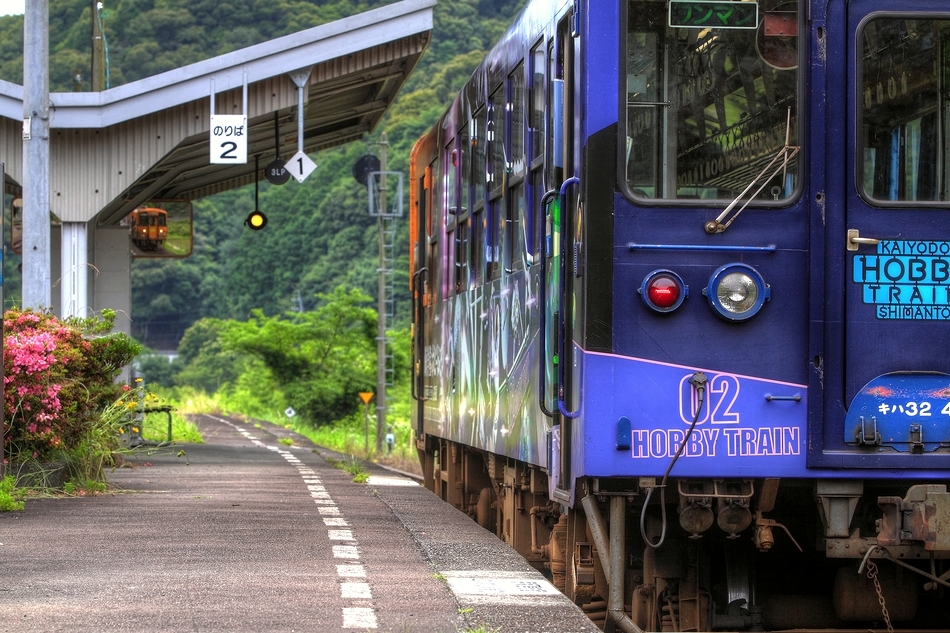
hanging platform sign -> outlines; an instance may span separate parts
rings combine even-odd
[[[285,165],[286,169],[297,181],[302,183],[317,167],[313,160],[303,151],[298,151]]]
[[[242,73],[243,77],[242,96],[242,110],[245,114],[216,114],[216,93],[215,78],[211,77],[209,98],[210,112],[210,164],[247,164],[247,89],[248,80],[246,67]]]
[[[264,170],[265,177],[271,184],[278,185],[284,185],[289,179],[291,174],[286,168],[284,161],[278,158],[267,165]]]
[[[210,160],[211,164],[245,164],[247,160],[247,117],[243,115],[211,115]]]

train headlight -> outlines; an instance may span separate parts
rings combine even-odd
[[[661,269],[649,273],[644,279],[639,290],[641,297],[646,305],[655,311],[663,313],[671,312],[679,307],[688,295],[688,287],[679,275],[672,271]]]
[[[770,297],[770,289],[760,274],[750,266],[740,263],[732,263],[721,267],[714,272],[703,292],[715,312],[724,318],[733,321],[743,321],[753,317]]]

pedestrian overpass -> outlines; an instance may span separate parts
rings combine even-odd
[[[301,150],[310,153],[360,139],[376,126],[430,42],[435,0],[405,0],[101,92],[50,93],[49,148],[50,211],[59,219],[50,234],[52,310],[60,316],[87,315],[108,307],[118,311],[117,329],[130,333],[132,248],[129,227],[119,224],[129,213],[149,200],[193,200],[257,181],[263,172],[255,167],[254,155],[262,156],[261,167],[278,156],[287,159]],[[4,193],[20,196],[24,165],[24,87],[0,80],[0,162],[5,163]],[[213,144],[210,115],[247,115],[247,163],[211,164]]]

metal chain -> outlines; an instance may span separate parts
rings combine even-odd
[[[878,577],[878,570],[876,565],[872,560],[868,559],[867,562],[867,577],[872,580],[881,608],[887,629],[888,633],[893,633],[894,631],[886,605],[881,586]]]

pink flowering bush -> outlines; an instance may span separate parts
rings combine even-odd
[[[122,367],[132,361],[141,347],[125,334],[108,334],[114,324],[115,312],[106,311],[101,318],[59,320],[50,314],[31,311],[10,310],[5,313],[3,322],[4,350],[4,437],[7,456],[15,458],[53,459],[57,453],[73,449],[94,424],[98,415],[121,395],[122,389],[113,381]]]

